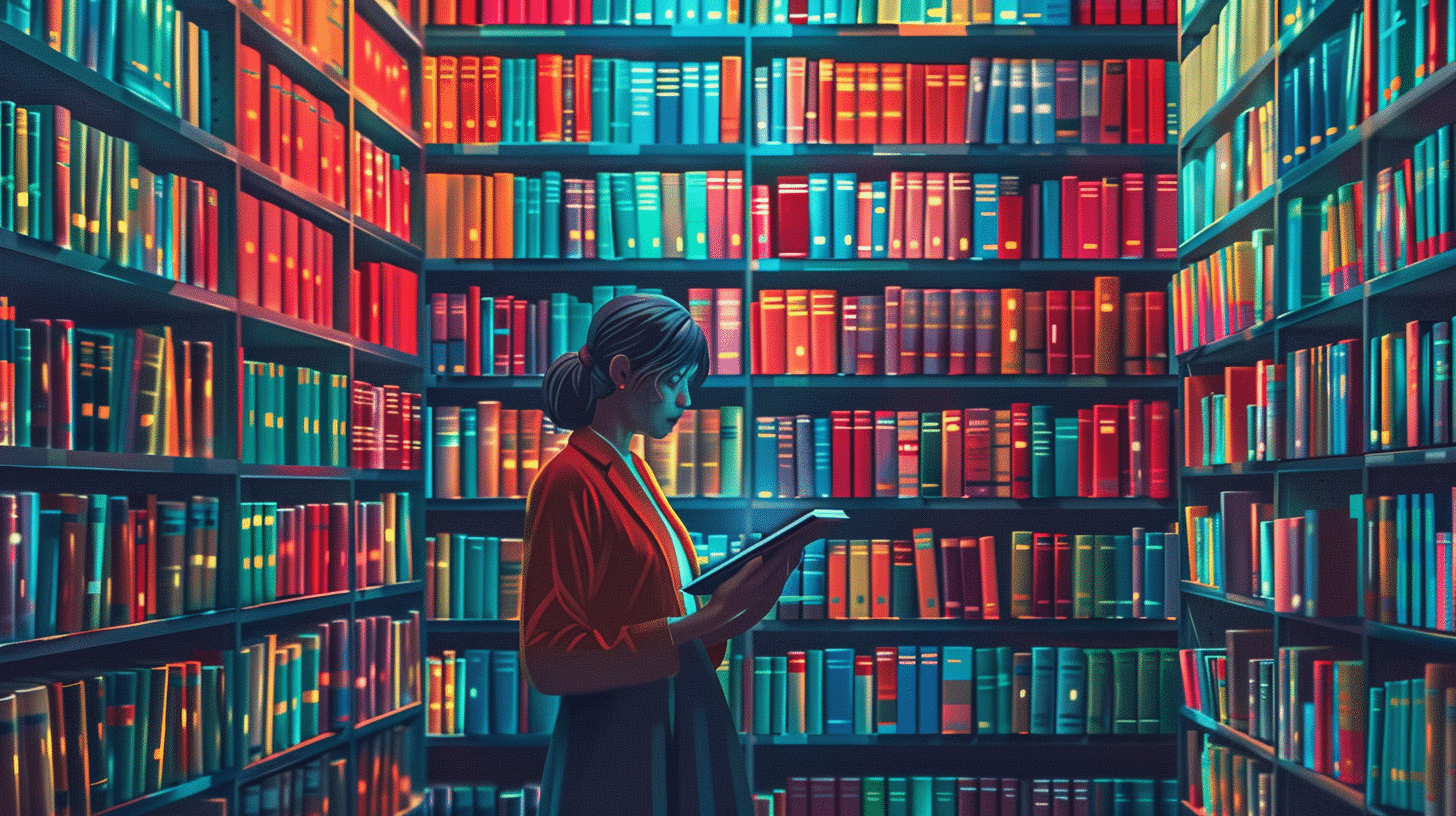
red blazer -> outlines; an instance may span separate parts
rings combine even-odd
[[[543,693],[561,695],[597,692],[671,677],[678,671],[678,650],[668,633],[667,618],[686,615],[680,588],[683,583],[670,535],[647,494],[607,442],[593,430],[580,429],[572,433],[567,447],[540,470],[527,499],[520,646],[523,667],[532,683]],[[696,556],[687,529],[669,506],[649,468],[633,453],[633,460],[682,543],[694,575],[698,573]],[[710,658],[716,666],[724,654],[724,644],[709,646]]]

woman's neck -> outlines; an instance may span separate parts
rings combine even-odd
[[[621,423],[612,421],[610,417],[604,417],[599,413],[587,427],[614,448],[625,462],[630,462],[630,444],[632,433],[626,426]]]

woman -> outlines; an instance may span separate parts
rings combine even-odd
[[[520,655],[530,681],[543,693],[563,695],[542,781],[542,816],[669,816],[752,816],[752,801],[736,731],[715,672],[727,640],[753,626],[776,602],[798,553],[755,561],[723,585],[704,605],[679,588],[697,572],[696,555],[685,527],[668,504],[648,466],[628,448],[633,433],[665,438],[690,403],[690,391],[705,379],[709,361],[705,336],[683,306],[663,296],[637,294],[612,299],[594,317],[580,352],[558,358],[544,377],[545,411],[558,426],[574,429],[566,449],[543,468],[528,493]]]

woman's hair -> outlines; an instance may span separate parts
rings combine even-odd
[[[556,359],[545,374],[543,392],[546,414],[559,428],[574,429],[591,423],[598,400],[609,395],[614,388],[609,373],[610,361],[617,355],[625,355],[630,362],[634,384],[650,379],[654,384],[659,377],[697,365],[689,387],[697,388],[707,376],[709,358],[706,336],[685,307],[670,298],[653,294],[631,294],[614,298],[596,312],[588,329],[584,354],[572,351]]]

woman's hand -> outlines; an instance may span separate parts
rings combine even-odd
[[[691,615],[673,622],[670,626],[674,642],[681,643],[688,639],[701,638],[706,643],[721,642],[748,630],[766,615],[780,597],[786,580],[799,561],[800,549],[786,548],[767,557],[756,557],[723,583],[703,607]]]

